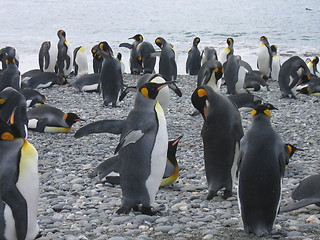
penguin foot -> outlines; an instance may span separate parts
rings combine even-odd
[[[223,196],[224,199],[229,199],[227,198],[232,197],[232,191],[230,190],[226,190],[225,188]]]
[[[119,208],[116,212],[116,213],[120,215],[121,214],[128,214],[130,212],[131,208],[125,207],[123,206]]]
[[[152,216],[157,215],[161,215],[160,211],[152,211],[152,209],[153,208],[149,207],[142,206],[141,209],[141,213],[147,215]]]
[[[209,190],[209,192],[207,196],[207,200],[209,200],[213,199],[213,197],[217,196],[217,192],[213,190]]]

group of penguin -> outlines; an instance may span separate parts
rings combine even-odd
[[[125,120],[103,120],[91,123],[79,129],[75,134],[76,138],[95,133],[105,132],[120,135],[119,143],[115,150],[115,156],[106,160],[94,169],[92,176],[97,176],[119,184],[122,190],[122,203],[117,213],[126,214],[133,210],[144,214],[153,215],[157,213],[152,207],[159,187],[171,184],[179,177],[179,168],[175,155],[181,136],[169,142],[165,115],[170,99],[170,88],[179,96],[182,94],[175,82],[177,75],[174,46],[161,37],[155,38],[155,43],[162,51],[156,51],[150,42],[144,42],[141,33],[132,37],[133,43],[121,43],[120,47],[130,48],[130,73],[137,75],[143,74],[135,86],[124,89],[121,53],[114,57],[112,49],[107,42],[101,42],[91,48],[94,73],[88,74],[86,54],[83,47],[76,48],[72,55],[65,31],[59,30],[57,34],[59,39],[57,44],[47,41],[42,44],[39,53],[39,68],[23,74],[21,83],[18,57],[13,47],[7,47],[0,50],[0,59],[3,64],[0,81],[0,147],[2,154],[0,158],[0,176],[1,180],[0,193],[0,239],[35,239],[39,229],[36,221],[39,190],[39,182],[37,165],[38,159],[37,151],[28,140],[27,128],[42,132],[69,132],[74,123],[82,120],[76,113],[65,113],[53,106],[43,105],[46,98],[34,89],[66,84],[70,81],[73,85],[83,91],[100,91],[104,105],[115,107],[119,97],[122,98],[132,89],[137,92],[132,109]],[[194,39],[186,61],[186,73],[197,76],[197,85],[191,96],[192,105],[203,116],[203,126],[201,131],[204,147],[204,159],[208,190],[207,200],[211,199],[223,190],[223,198],[231,197],[236,177],[238,176],[238,194],[239,206],[245,232],[260,236],[271,233],[279,209],[281,190],[281,184],[285,166],[294,152],[301,150],[283,142],[270,123],[270,111],[276,109],[271,103],[262,103],[261,99],[252,94],[248,90],[258,90],[267,85],[266,79],[270,78],[278,81],[282,97],[295,97],[295,89],[302,85],[300,92],[315,95],[320,92],[317,68],[318,58],[306,62],[297,56],[291,57],[281,65],[274,44],[270,47],[266,37],[262,35],[258,52],[257,71],[252,70],[251,66],[234,53],[232,37],[227,39],[227,47],[218,54],[213,47],[206,47],[201,54],[198,48],[200,37]],[[287,206],[281,211],[288,211],[313,203],[320,203],[320,190],[309,190],[317,180],[317,176],[303,182],[293,198],[301,201],[292,206]],[[239,108],[248,107],[252,108],[252,127],[245,133],[243,132]],[[224,96],[220,91],[223,79],[229,96]],[[159,75],[154,70],[156,57],[159,57]],[[113,171],[120,174],[115,178],[109,176]],[[71,79],[72,66],[74,71]]]

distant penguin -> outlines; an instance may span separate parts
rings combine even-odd
[[[37,75],[41,72],[43,72],[39,69],[30,69],[32,70],[28,70],[28,71],[23,73],[21,76],[21,81],[26,81],[32,77]]]
[[[294,57],[291,57],[283,63],[280,69],[279,74],[279,79],[278,81],[282,95],[283,98],[287,97],[296,98],[295,94],[296,92],[296,88],[300,81],[306,78],[306,79],[310,79],[310,71],[306,64],[301,58],[297,56],[292,56]]]
[[[25,81],[22,82],[22,88],[24,89],[28,88],[32,89],[43,88],[47,88],[53,85],[63,85],[67,83],[67,82],[66,78],[60,75],[50,72],[41,72],[39,73]]]
[[[75,80],[72,84],[75,87],[80,91],[87,92],[99,92],[100,74],[96,73],[93,73],[89,74],[83,75],[76,79]]]
[[[317,56],[315,57],[311,60],[309,58],[309,61],[306,61],[306,63],[309,69],[311,74],[316,76],[320,77],[320,73],[319,72],[317,69],[317,64],[319,63],[319,59]]]
[[[1,178],[0,195],[0,239],[35,239],[39,231],[39,227],[37,221],[39,194],[38,158],[38,154],[37,151],[32,144],[27,141],[15,125],[16,122],[8,123],[0,119],[0,149],[1,153],[0,158],[0,180]]]
[[[154,68],[156,63],[156,56],[152,56],[155,52],[153,45],[149,42],[144,41],[140,43],[137,48],[138,56],[138,60],[142,66],[143,70],[143,73],[151,73],[151,74],[155,72]]]
[[[206,61],[201,67],[198,74],[197,81],[197,87],[204,85],[207,85],[211,87],[214,91],[219,92],[220,90],[221,82],[221,78],[224,72],[224,69],[219,61],[215,59],[211,59],[207,61]]]
[[[298,93],[305,94],[313,96],[320,96],[320,78],[315,76],[312,76],[308,82],[298,90],[297,88]]]
[[[261,36],[260,39],[260,44],[259,46],[257,56],[258,54],[257,63],[257,69],[269,78],[270,76],[272,64],[272,56],[270,46],[267,37],[263,36]]]
[[[279,134],[275,132],[271,125],[270,120],[271,115],[269,110],[276,109],[272,104],[263,104],[256,107],[252,112],[253,119],[251,128],[246,133],[241,140],[238,176],[238,199],[241,216],[243,223],[245,233],[252,233],[260,237],[269,234],[272,230],[279,207],[281,196],[282,179],[284,174],[286,160],[288,155],[284,148],[284,144]]]
[[[72,50],[70,45],[66,38],[66,32],[63,30],[59,30],[57,33],[59,39],[57,47],[58,50],[57,59],[58,75],[61,75],[66,77],[70,74],[72,70],[73,64]]]
[[[164,78],[167,81],[175,80],[177,77],[177,67],[175,59],[175,52],[172,47],[164,38],[160,37],[158,37],[155,41],[156,44],[161,50],[160,58],[159,63],[159,72]]]
[[[261,90],[265,90],[270,91],[269,86],[266,81],[264,77],[263,76],[265,75],[260,76],[254,73],[254,71],[252,72],[247,72],[245,76],[243,87],[244,89],[249,90],[257,91]]]
[[[229,56],[225,65],[224,79],[227,86],[227,93],[230,94],[240,93],[245,91],[244,88],[244,83],[245,77],[247,73],[252,71],[252,70],[249,64],[242,60],[240,56],[238,55],[232,55],[230,56]]]
[[[314,204],[320,207],[320,174],[316,174],[318,175],[313,175],[308,177],[301,181],[301,182],[292,194],[292,199],[297,200],[297,201],[281,208],[280,213],[291,211],[304,207],[309,205]]]
[[[234,42],[233,38],[227,38],[227,44],[228,46],[226,47],[219,53],[218,60],[223,64],[227,61],[230,56],[234,54],[234,47],[233,49]]]
[[[274,80],[278,81],[278,78],[281,65],[279,55],[277,53],[277,46],[275,45],[271,45],[270,49],[271,51],[272,60],[271,75],[271,79]]]
[[[209,200],[216,196],[219,190],[224,189],[223,197],[226,199],[232,196],[232,190],[235,179],[239,150],[240,140],[243,135],[243,131],[242,127],[240,114],[237,108],[229,99],[222,95],[213,91],[211,87],[204,85],[195,89],[192,95],[191,100],[194,107],[202,114],[204,122],[201,133],[204,145],[204,155],[206,176],[209,190],[207,198]]]
[[[49,132],[53,133],[66,132],[70,131],[73,124],[77,122],[82,120],[77,114],[73,113],[65,113],[59,109],[48,105],[42,105],[31,109],[27,112],[28,122],[28,128],[35,131],[40,132]]]
[[[134,36],[129,38],[129,39],[133,39],[135,41],[131,44],[127,43],[122,43],[118,46],[121,47],[125,47],[131,49],[130,54],[130,68],[131,74],[139,75],[143,70],[141,64],[138,60],[139,57],[137,49],[138,45],[143,42],[143,37],[141,34],[137,34]]]
[[[57,61],[57,56],[58,52],[57,45],[50,41],[47,41],[43,42],[40,48],[38,56],[39,66],[40,70],[44,72],[55,72],[55,69]]]
[[[201,55],[201,65],[202,65],[209,60],[214,59],[214,60],[218,60],[217,53],[214,47],[205,47],[202,52]]]
[[[103,58],[100,54],[99,56],[98,50],[99,52],[99,44],[97,44],[93,46],[91,50],[92,55],[93,59],[93,69],[94,73],[100,73],[101,71],[102,66]]]
[[[15,64],[19,67],[19,57],[17,53],[16,49],[10,46],[8,46],[1,49],[0,50],[0,60],[2,63],[2,68],[4,71],[7,67],[6,61],[7,57],[11,57],[15,60]]]
[[[123,76],[125,71],[125,66],[122,60],[122,55],[119,51],[119,53],[117,53],[117,58],[119,61],[121,65],[121,72]]]
[[[99,54],[103,56],[104,59],[101,71],[100,78],[100,91],[102,94],[104,105],[107,106],[111,103],[112,107],[116,107],[116,103],[118,99],[119,92],[123,90],[123,78],[121,70],[121,65],[119,61],[112,56],[112,52],[111,48],[107,42],[101,42],[99,45]]]
[[[78,46],[80,47],[75,48],[73,54],[74,60],[73,58],[74,75],[77,77],[87,74],[88,74],[88,65],[86,49],[82,46]]]
[[[32,107],[36,105],[37,104],[44,104],[45,100],[46,100],[45,96],[41,94],[37,91],[33,89],[22,89],[21,92],[21,94],[25,97],[27,105],[27,107]]]
[[[245,109],[245,110],[249,109],[251,110],[257,106],[257,105],[262,104],[263,99],[249,92],[247,93],[240,93],[229,95],[228,98],[232,102],[239,108],[237,109]]]
[[[293,156],[293,154],[299,151],[305,151],[302,149],[298,148],[291,144],[286,143],[285,145],[285,149],[288,155],[288,158],[286,159],[287,161],[285,163],[286,167],[289,163],[289,159]]]
[[[12,88],[12,87],[8,87],[6,88],[0,92],[0,119],[1,119],[5,122],[10,123],[14,122],[20,133],[20,137],[27,138],[27,126],[28,120],[26,115],[27,107],[26,100],[24,96],[18,91]]]
[[[7,87],[11,87],[17,90],[18,91],[20,91],[21,87],[21,79],[20,72],[16,64],[15,58],[9,55],[6,59],[5,62],[7,66],[8,67],[4,70],[0,79],[0,91],[1,91]]]
[[[200,52],[198,48],[198,44],[200,43],[200,39],[201,38],[197,37],[195,38],[194,38],[192,46],[188,52],[188,54],[186,64],[186,73],[192,75],[198,75],[201,65],[201,57]]]

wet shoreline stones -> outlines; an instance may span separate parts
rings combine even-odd
[[[183,93],[182,99],[171,93],[171,102],[166,114],[168,127],[169,138],[173,139],[184,133],[177,151],[177,157],[180,167],[180,177],[173,185],[160,189],[156,198],[156,208],[161,210],[161,216],[148,216],[135,213],[120,216],[115,213],[121,204],[121,189],[96,178],[89,178],[89,174],[100,162],[112,156],[120,136],[109,134],[94,134],[78,139],[73,136],[76,130],[91,122],[104,119],[125,119],[132,106],[134,99],[134,93],[129,93],[127,97],[114,108],[103,106],[102,97],[95,93],[83,93],[70,86],[55,87],[38,90],[47,97],[47,104],[57,107],[66,112],[75,112],[86,121],[75,124],[71,132],[66,134],[57,134],[29,132],[29,141],[38,149],[39,157],[40,197],[38,216],[42,239],[66,239],[70,240],[91,239],[110,239],[114,240],[129,239],[258,239],[252,235],[248,235],[242,230],[235,187],[233,197],[226,200],[219,196],[210,201],[206,200],[207,188],[204,167],[202,142],[200,134],[203,119],[200,115],[195,117],[189,116],[194,110],[190,100],[191,93],[196,86],[196,77],[179,75],[176,83]],[[276,82],[269,82],[271,91],[254,93],[278,108],[278,111],[272,111],[272,125],[285,141],[305,150],[294,155],[286,171],[283,186],[281,206],[291,202],[290,194],[305,177],[319,173],[320,149],[320,128],[319,124],[320,114],[320,105],[319,98],[299,94],[298,99],[280,99],[279,87]],[[277,234],[259,239],[319,239],[320,226],[316,219],[320,219],[320,207],[311,206],[287,213],[279,214],[276,220],[275,230],[286,232],[287,237]],[[241,111],[244,132],[251,126],[250,113]],[[131,86],[136,83],[138,76],[125,75],[124,83]],[[306,223],[310,216],[314,216],[312,223]],[[227,92],[223,87],[222,92]]]

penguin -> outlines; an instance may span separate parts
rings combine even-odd
[[[279,55],[277,53],[277,46],[275,45],[271,45],[270,49],[272,58],[271,72],[271,76],[270,74],[272,80],[278,81],[279,73],[281,65]]]
[[[318,175],[313,175],[308,177],[301,181],[297,188],[296,188],[292,194],[292,199],[296,200],[296,202],[289,204],[288,205],[281,208],[279,212],[282,213],[292,211],[309,205],[314,204],[320,207],[320,184],[319,186],[320,178],[320,174],[316,174]]]
[[[137,34],[134,36],[129,38],[129,39],[133,39],[135,41],[131,44],[127,43],[122,43],[118,46],[121,47],[125,47],[131,49],[130,54],[130,68],[131,74],[138,75],[143,71],[142,67],[138,60],[139,56],[137,50],[138,45],[143,42],[143,37],[141,34]]]
[[[287,161],[286,160],[285,164],[287,167],[289,163],[289,159],[293,156],[293,154],[299,151],[305,151],[302,149],[298,148],[291,144],[287,143],[285,145],[285,149],[288,155],[288,158],[286,159]]]
[[[262,90],[270,91],[268,83],[265,80],[264,75],[261,77],[254,72],[256,71],[251,71],[253,72],[247,72],[245,76],[243,87],[244,89],[249,90],[257,91]]]
[[[66,32],[63,30],[59,30],[57,33],[59,40],[57,46],[58,51],[57,55],[57,59],[58,75],[64,76],[66,77],[71,73],[73,65],[73,60],[71,47],[69,43],[66,39]]]
[[[94,45],[91,49],[91,51],[93,59],[93,69],[94,73],[100,73],[101,71],[102,66],[103,58],[100,54],[99,56],[98,50],[99,52],[99,44]]]
[[[218,60],[217,53],[214,47],[205,47],[202,52],[201,55],[201,65],[202,65],[207,61],[211,59]]]
[[[75,87],[80,91],[87,92],[99,92],[100,74],[98,73],[90,73],[92,74],[83,75],[76,79],[72,84]]]
[[[33,89],[44,88],[48,88],[53,85],[63,85],[68,83],[65,77],[61,75],[58,75],[54,73],[50,72],[41,72],[27,80],[22,82],[22,88],[24,89],[28,88]]]
[[[39,74],[42,71],[39,69],[30,69],[32,70],[28,70],[28,71],[23,73],[22,75],[21,73],[21,79],[22,83],[24,81],[26,81],[32,77],[33,77]]]
[[[138,62],[142,65],[143,71],[144,74],[149,73],[151,74],[155,72],[154,67],[155,69],[156,60],[156,56],[154,56],[152,55],[156,52],[153,46],[150,42],[142,41],[137,47],[138,58]]]
[[[249,64],[242,60],[240,56],[238,55],[232,55],[230,56],[229,56],[225,65],[224,79],[227,86],[227,94],[233,94],[238,93],[245,92],[244,87],[244,83],[245,77],[248,72],[252,72],[252,69]]]
[[[38,233],[39,229],[37,222],[37,211],[39,195],[38,160],[37,150],[26,139],[26,135],[24,132],[24,119],[26,119],[26,103],[22,101],[17,101],[16,97],[23,96],[18,92],[11,88],[10,96],[4,98],[3,94],[8,88],[0,93],[1,111],[1,117],[3,117],[3,102],[5,102],[6,114],[11,116],[9,121],[0,118],[0,177],[1,181],[0,192],[0,239],[35,239]],[[18,115],[22,117],[19,118],[15,117]],[[20,107],[24,104],[23,108]]]
[[[0,93],[0,119],[1,119],[5,122],[9,123],[13,121],[14,123],[15,121],[15,125],[19,130],[20,137],[27,138],[27,126],[28,120],[26,115],[27,107],[26,100],[24,96],[18,91],[11,87],[7,87],[2,91]],[[13,111],[15,113],[12,115]]]
[[[221,79],[224,72],[224,69],[222,65],[218,60],[214,59],[209,59],[211,60],[206,61],[200,68],[197,78],[197,87],[204,85],[207,85],[211,87],[214,91],[218,92],[220,91],[221,83]]]
[[[32,107],[38,104],[44,104],[46,97],[45,96],[41,94],[37,91],[33,89],[23,89],[22,88],[21,93],[25,98],[27,106],[27,108],[30,107]]]
[[[99,54],[103,56],[104,59],[101,71],[100,78],[100,91],[102,94],[104,105],[107,106],[112,102],[112,107],[116,107],[116,100],[117,102],[119,92],[123,90],[123,77],[121,71],[121,66],[120,62],[111,55],[112,53],[111,49],[107,42],[101,42],[99,45]]]
[[[198,75],[201,65],[201,57],[200,52],[198,48],[198,44],[200,43],[200,39],[199,37],[195,37],[193,41],[193,42],[192,46],[188,52],[188,54],[186,64],[186,73],[192,75]]]
[[[15,58],[11,57],[13,56],[8,55],[5,61],[6,62],[7,68],[4,70],[2,75],[0,79],[0,91],[1,91],[7,87],[11,87],[17,90],[18,91],[20,91],[21,87],[21,79],[20,72],[16,64]]]
[[[159,63],[159,74],[161,74],[166,81],[176,80],[177,76],[177,67],[175,59],[175,51],[173,50],[173,46],[168,43],[164,38],[161,37],[157,37],[155,41],[156,44],[161,50],[160,58]]]
[[[117,53],[117,58],[119,61],[121,65],[121,72],[123,76],[125,71],[125,66],[122,60],[122,55],[119,51],[119,53]]]
[[[300,81],[306,79],[310,80],[310,76],[311,74],[309,69],[306,64],[301,58],[297,56],[292,56],[294,57],[291,57],[283,63],[280,69],[279,74],[279,79],[278,81],[281,93],[283,98],[289,97],[294,98],[296,98],[295,94],[296,92],[296,88]]]
[[[269,78],[270,76],[272,64],[272,56],[270,46],[267,37],[263,36],[261,36],[260,39],[260,43],[257,55],[258,56],[257,61],[257,69]]]
[[[59,109],[48,105],[42,105],[31,109],[27,111],[28,123],[28,129],[30,129],[39,132],[48,132],[52,133],[69,132],[73,124],[77,122],[82,120],[77,114],[73,113],[65,113]]]
[[[227,37],[227,44],[228,46],[226,47],[219,53],[218,60],[223,64],[227,61],[230,56],[234,54],[234,47],[233,49],[234,42],[233,38],[229,37],[228,39]]]
[[[319,58],[317,56],[312,59],[313,60],[307,59],[309,61],[306,61],[306,63],[309,69],[311,74],[315,76],[318,76],[319,78],[320,74],[317,69],[317,65],[319,62]]]
[[[277,109],[271,104],[264,104],[256,106],[252,113],[253,118],[251,127],[241,139],[240,148],[238,176],[238,199],[241,216],[245,232],[254,234],[260,237],[264,235],[268,235],[272,230],[278,211],[281,198],[281,192],[282,180],[288,155],[285,149],[284,144],[280,136],[272,127],[270,120],[271,115],[270,110]]]
[[[297,89],[301,94],[305,94],[313,96],[320,96],[320,78],[315,76],[311,76],[310,80],[301,88],[299,90]]]
[[[73,62],[74,72],[74,76],[78,77],[83,75],[88,74],[88,63],[87,58],[86,51],[85,47],[81,46],[75,48],[73,54]]]
[[[15,48],[11,47],[12,46],[8,46],[1,49],[0,50],[0,60],[2,63],[2,68],[4,71],[7,67],[7,65],[6,60],[9,56],[15,60],[15,64],[19,67],[19,56]]]
[[[195,89],[191,97],[192,104],[202,115],[204,120],[201,134],[204,145],[204,153],[205,169],[208,186],[209,191],[207,197],[208,200],[212,199],[220,189],[224,189],[223,197],[226,199],[232,196],[232,190],[235,179],[239,150],[240,140],[243,135],[243,132],[240,113],[235,105],[226,97],[216,92],[209,86],[203,85]]]
[[[249,109],[251,110],[257,106],[257,105],[262,104],[263,99],[249,92],[245,93],[241,93],[233,94],[228,96],[228,99],[235,104],[238,108],[238,109],[242,109],[246,110]]]
[[[55,44],[51,41],[46,41],[41,44],[41,45],[38,56],[39,67],[42,72],[50,72],[54,73],[57,61],[57,56],[58,52],[57,45]]]

